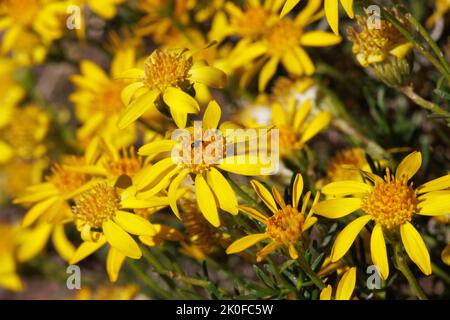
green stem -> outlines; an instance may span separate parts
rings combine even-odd
[[[421,300],[427,300],[427,297],[415,278],[408,266],[405,256],[403,252],[401,242],[397,240],[394,244],[394,251],[396,268],[404,275],[410,285],[413,289],[417,297]]]
[[[415,92],[412,86],[404,86],[399,89],[402,93],[412,100],[415,103],[421,107],[439,116],[446,118],[448,123],[450,123],[450,114],[438,105],[423,98]]]
[[[282,284],[285,288],[294,293],[297,294],[297,291],[295,287],[285,279],[278,269],[278,268],[270,257],[267,257],[266,259],[269,263],[272,269],[274,275],[278,282]]]
[[[135,262],[129,259],[126,259],[127,263],[130,267],[133,272],[147,285],[148,285],[150,289],[157,293],[161,297],[169,300],[173,299],[173,297],[159,286],[157,282],[151,278],[140,269]]]
[[[444,55],[437,44],[436,43],[431,37],[429,33],[419,22],[411,13],[408,13],[405,15],[409,22],[415,27],[416,27],[420,34],[426,41],[429,45],[435,54],[438,58],[444,68],[450,73],[450,66],[446,60]]]
[[[310,279],[318,288],[322,290],[325,286],[325,285],[318,275],[314,272],[306,260],[303,255],[299,255],[299,257],[297,260],[301,268],[307,275]]]

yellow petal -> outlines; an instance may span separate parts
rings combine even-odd
[[[371,216],[367,215],[358,218],[353,221],[349,224],[340,232],[335,241],[332,249],[331,258],[332,262],[335,262],[341,259],[347,252],[350,248],[353,243],[360,232],[364,227],[371,219]]]
[[[276,203],[272,195],[269,190],[266,189],[261,183],[256,180],[252,180],[251,183],[255,191],[259,197],[272,212],[275,213],[278,211]]]
[[[102,236],[98,241],[94,242],[90,241],[86,241],[81,244],[76,250],[69,262],[72,265],[76,264],[98,250],[99,249],[106,243],[106,239]]]
[[[53,197],[51,198],[46,200],[38,203],[31,208],[25,215],[21,223],[22,227],[26,228],[30,226],[40,217],[53,205],[58,201],[58,197]]]
[[[277,69],[279,62],[279,57],[274,56],[276,57],[273,57],[265,64],[261,70],[259,77],[258,86],[259,91],[262,92],[264,91],[266,87],[268,82],[271,80]]]
[[[207,181],[209,185],[213,191],[219,203],[221,209],[234,215],[238,214],[238,203],[234,192],[230,185],[223,175],[219,171],[214,168],[210,168],[212,169],[207,173]]]
[[[177,206],[177,202],[178,198],[177,193],[178,192],[180,183],[183,181],[189,172],[189,170],[188,169],[184,169],[175,177],[170,185],[168,192],[169,204],[172,210],[177,217],[181,220],[181,217]]]
[[[376,224],[372,232],[370,245],[371,249],[371,255],[373,263],[377,266],[380,271],[382,277],[385,281],[388,277],[389,273],[389,267],[387,254],[386,245],[383,233],[382,227],[380,224]]]
[[[353,5],[354,0],[340,0],[343,7],[347,14],[349,18],[353,19],[354,18],[354,14]]]
[[[136,235],[152,235],[156,232],[150,222],[141,216],[124,211],[118,211],[114,217],[114,221],[122,228],[127,232]]]
[[[237,253],[243,251],[261,241],[270,237],[265,233],[261,233],[259,234],[248,235],[235,241],[226,249],[226,253],[228,254],[232,254]]]
[[[172,118],[174,122],[178,128],[183,129],[186,127],[187,119],[187,113],[183,112],[180,112],[174,109],[170,109],[170,113]]]
[[[172,140],[162,140],[153,142],[144,145],[138,150],[139,155],[146,156],[151,156],[171,151],[173,147],[177,144],[177,142]]]
[[[301,0],[287,0],[284,5],[281,12],[280,17],[282,18],[292,10],[300,1]]]
[[[33,230],[26,234],[25,238],[23,242],[18,249],[17,254],[17,258],[19,262],[24,262],[28,261],[44,250],[50,236],[52,229],[52,224],[42,223],[37,225]]]
[[[318,214],[327,218],[334,219],[343,217],[361,208],[362,202],[361,198],[340,198],[338,199],[333,199],[327,200],[320,202],[314,206],[313,211]]]
[[[296,112],[294,119],[294,128],[298,133],[302,127],[303,124],[311,111],[312,107],[311,100],[309,99],[303,102],[300,106]]]
[[[325,14],[328,22],[331,28],[336,35],[340,34],[339,33],[339,18],[338,5],[338,1],[336,0],[325,0],[324,4]]]
[[[294,47],[294,52],[301,64],[304,72],[307,75],[311,75],[315,72],[315,68],[314,64],[311,59],[307,53],[303,48],[299,47]]]
[[[357,268],[353,267],[346,271],[340,280],[337,289],[336,294],[335,296],[336,300],[350,300],[351,297],[356,283],[356,269]]]
[[[163,99],[166,104],[172,109],[178,112],[183,113],[199,113],[200,107],[195,99],[188,94],[181,90],[173,87],[168,87],[163,95]]]
[[[125,259],[125,255],[124,255],[117,250],[111,247],[108,253],[107,257],[106,266],[108,275],[111,282],[116,282],[122,265]]]
[[[288,250],[289,252],[289,256],[292,258],[290,259],[297,260],[298,258],[298,253],[294,245],[291,243],[289,246]]]
[[[155,90],[149,91],[138,97],[127,107],[122,115],[119,120],[118,125],[119,129],[124,129],[139,118],[143,114],[149,109],[154,106],[154,102],[157,97],[159,93]]]
[[[417,213],[421,215],[430,216],[438,216],[448,214],[450,214],[450,192],[448,193],[444,193],[430,197],[424,201],[419,202],[417,206],[419,210]]]
[[[13,149],[7,144],[3,142],[0,139],[0,164],[2,164],[6,163],[13,157],[14,153]]]
[[[142,79],[145,77],[145,73],[143,69],[133,68],[128,70],[127,70],[120,74],[118,78],[128,79],[135,80]]]
[[[141,190],[152,184],[159,181],[170,171],[176,166],[173,162],[171,158],[166,158],[161,160],[152,166],[149,166],[145,168],[136,175],[133,180],[134,184],[137,186],[138,190]]]
[[[295,178],[293,186],[292,197],[292,203],[294,208],[298,208],[298,204],[303,190],[304,184],[302,175],[299,173],[298,173]]]
[[[301,143],[305,143],[315,136],[316,135],[328,125],[331,119],[331,117],[330,113],[326,112],[321,112],[315,117],[314,118],[303,133],[301,139]]]
[[[264,248],[257,252],[257,257],[256,261],[259,262],[260,262],[265,259],[266,256],[276,250],[282,246],[280,243],[272,241],[264,247]]]
[[[201,174],[198,174],[195,179],[195,187],[197,203],[200,210],[204,216],[213,226],[218,227],[220,226],[220,221],[216,204],[216,201],[212,192],[206,181]]]
[[[442,190],[450,188],[450,174],[441,177],[430,181],[422,185],[417,188],[418,193],[421,194],[434,191]]]
[[[403,44],[395,47],[395,48],[390,51],[390,53],[399,59],[403,59],[413,50],[414,46],[411,42],[410,42]]]
[[[408,255],[411,259],[421,270],[425,275],[430,275],[432,272],[429,252],[428,251],[424,241],[418,231],[408,222],[400,226],[400,232],[402,241],[404,245],[406,251]]]
[[[261,163],[258,156],[239,155],[230,157],[225,158],[218,166],[222,170],[241,175],[250,176],[254,176],[264,174],[265,170],[269,170],[270,165],[264,164],[266,163]]]
[[[338,35],[331,33],[323,31],[311,31],[304,33],[301,38],[301,44],[304,46],[318,47],[335,45],[341,42],[342,38]]]
[[[295,52],[295,51],[291,49],[292,50],[286,50],[283,54],[281,58],[282,63],[289,73],[290,73],[297,76],[302,75],[304,71],[303,68],[302,64]]]
[[[284,126],[287,122],[287,115],[285,111],[282,106],[278,103],[273,103],[272,106],[272,122],[275,126],[280,127]]]
[[[332,290],[332,289],[331,285],[327,285],[324,289],[323,288],[320,294],[320,300],[331,300]]]
[[[145,85],[141,82],[135,82],[131,84],[130,84],[124,88],[121,92],[121,99],[125,106],[128,106],[134,95],[138,89],[143,87]]]
[[[189,72],[190,78],[194,82],[198,82],[214,88],[222,88],[225,86],[227,77],[224,72],[214,67],[210,66],[205,66],[199,65],[201,66],[195,66],[191,68]]]
[[[215,100],[211,100],[213,101],[210,101],[204,113],[203,120],[203,129],[216,129],[218,126],[220,121],[221,115],[221,109],[217,102]]]
[[[444,263],[450,266],[450,242],[442,252],[441,257]]]
[[[371,186],[362,182],[354,181],[340,181],[338,182],[333,182],[324,186],[322,189],[322,193],[326,195],[342,196],[366,193],[370,192],[373,188]]]
[[[52,240],[55,248],[58,253],[64,260],[68,261],[71,259],[75,252],[75,248],[72,244],[68,239],[65,233],[64,226],[63,224],[60,224],[56,226],[55,227],[52,234]]]
[[[410,154],[404,158],[398,166],[395,175],[397,180],[399,180],[404,176],[406,176],[408,180],[412,178],[417,172],[420,168],[422,163],[422,159],[421,154],[420,152],[415,151]]]
[[[102,227],[106,239],[109,244],[123,254],[133,259],[137,259],[141,258],[142,254],[141,250],[138,245],[133,238],[114,222],[110,220],[105,221]]]
[[[266,224],[268,219],[266,216],[255,209],[250,207],[244,206],[239,206],[239,209],[253,218],[265,224]]]

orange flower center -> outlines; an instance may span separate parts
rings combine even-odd
[[[106,115],[117,114],[121,112],[124,108],[123,104],[121,101],[121,92],[124,86],[120,82],[114,81],[110,81],[98,94],[94,100],[92,107],[94,113],[97,112],[102,113]]]
[[[78,188],[87,182],[87,177],[85,174],[76,172],[70,170],[66,170],[62,165],[58,164],[54,164],[51,170],[52,174],[49,180],[63,193],[70,193],[74,191]],[[78,158],[72,158],[68,165],[73,164],[79,164],[80,162]]]
[[[120,157],[116,159],[110,158],[106,160],[104,165],[109,174],[115,177],[122,175],[126,175],[131,177],[135,174],[142,168],[143,160],[141,157],[136,155],[133,146],[129,150],[125,149],[122,151]]]
[[[99,183],[91,189],[83,193],[75,199],[75,205],[73,209],[75,216],[76,225],[79,230],[83,230],[86,225],[91,229],[100,230],[103,223],[113,218],[120,207],[120,198],[115,188],[110,186],[105,183]]]
[[[403,178],[400,180],[396,180],[394,176],[389,173],[388,169],[384,181],[377,181],[373,189],[363,200],[362,209],[368,214],[372,216],[377,223],[388,229],[394,229],[407,222],[411,221],[413,215],[416,211],[418,201],[415,192],[412,187],[412,184],[408,185],[407,178]]]
[[[151,89],[156,89],[163,91],[169,87],[177,87],[186,88],[189,86],[188,73],[192,65],[192,59],[186,59],[182,54],[160,50],[157,50],[149,56],[144,64],[145,80],[146,85]]]
[[[301,234],[302,224],[303,226],[304,220],[303,215],[299,213],[297,209],[291,207],[291,205],[287,205],[287,206],[281,209],[270,218],[268,219],[267,223],[267,227],[266,231],[273,240],[285,244],[289,244],[297,241]]]
[[[250,7],[243,12],[243,15],[239,15],[239,16],[232,19],[232,25],[236,28],[236,32],[243,37],[257,38],[259,36],[263,33],[266,27],[268,18],[270,14],[265,8],[259,7]]]
[[[284,126],[280,128],[279,129],[279,136],[280,148],[280,152],[284,154],[288,153],[290,150],[294,149],[299,139],[296,133],[292,127],[288,126]]]

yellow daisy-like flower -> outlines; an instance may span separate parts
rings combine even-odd
[[[348,33],[349,38],[353,43],[352,50],[357,60],[363,67],[367,67],[372,64],[376,64],[385,61],[390,57],[399,59],[400,60],[404,59],[413,49],[413,44],[406,39],[390,22],[380,19],[380,28],[373,28],[368,22],[369,16],[357,16],[357,22],[360,29],[359,33],[353,28],[349,28]]]
[[[307,6],[294,18],[278,19],[270,24],[261,39],[254,41],[248,38],[243,38],[236,46],[230,55],[229,59],[230,63],[234,68],[243,67],[247,67],[246,73],[244,74],[243,79],[248,79],[260,69],[258,85],[260,91],[263,91],[275,73],[280,62],[289,73],[296,76],[307,75],[311,75],[315,72],[315,68],[314,64],[304,48],[307,47],[324,47],[338,44],[342,40],[340,36],[330,33],[322,31],[306,31],[305,29],[321,15],[318,11],[322,1],[314,0],[308,2]]]
[[[416,188],[409,181],[419,169],[422,161],[421,153],[414,152],[404,158],[398,166],[394,175],[387,169],[385,179],[370,173],[363,173],[372,183],[353,181],[343,181],[331,183],[323,187],[322,192],[336,198],[323,201],[317,204],[314,208],[315,213],[331,219],[337,219],[348,215],[361,208],[365,214],[359,217],[346,226],[337,237],[332,250],[331,259],[334,262],[342,258],[349,249],[359,233],[370,220],[375,222],[371,238],[371,254],[373,262],[378,267],[383,278],[387,279],[389,272],[388,256],[386,246],[385,235],[390,239],[401,238],[407,253],[411,259],[421,270],[424,274],[428,275],[432,272],[429,254],[426,245],[419,233],[411,223],[414,215],[433,216],[448,214],[450,210],[450,193],[447,189],[450,185],[450,174],[428,182]]]
[[[156,49],[146,60],[143,69],[133,69],[126,71],[121,76],[125,78],[130,79],[134,82],[130,84],[122,91],[122,101],[127,107],[118,123],[119,128],[124,128],[135,121],[145,112],[151,108],[156,106],[162,110],[167,105],[174,121],[179,128],[184,128],[187,120],[187,114],[198,113],[200,109],[198,102],[188,93],[195,89],[197,83],[203,84],[213,87],[223,87],[225,83],[226,77],[225,73],[216,68],[206,65],[206,63],[198,61],[194,62],[192,55],[194,53],[186,50],[162,50]]]
[[[125,109],[125,105],[121,100],[121,92],[127,84],[117,79],[124,71],[134,67],[135,63],[135,53],[133,48],[117,51],[112,61],[110,69],[110,75],[108,75],[98,66],[94,63],[88,60],[82,61],[80,66],[81,70],[81,74],[72,76],[72,80],[76,87],[75,92],[70,95],[69,99],[75,104],[75,108],[77,119],[82,123],[82,127],[77,131],[77,136],[78,140],[85,144],[92,140],[95,136],[102,136],[120,146],[124,146],[129,144],[135,140],[135,129],[133,125],[125,131],[117,129],[117,122],[120,116]]]
[[[189,174],[194,181],[197,203],[200,210],[208,221],[217,228],[220,224],[217,206],[233,215],[238,213],[236,197],[232,188],[226,178],[221,174],[220,170],[247,176],[260,175],[267,165],[246,154],[226,155],[227,143],[234,143],[235,141],[229,141],[222,130],[217,130],[221,116],[221,109],[215,101],[210,101],[203,116],[202,132],[196,134],[193,127],[187,129],[190,133],[189,145],[184,144],[188,141],[161,140],[144,145],[139,151],[140,155],[153,156],[163,153],[170,152],[171,156],[163,159],[152,166],[147,167],[138,173],[134,182],[138,192],[137,198],[145,199],[169,185],[168,194],[170,206],[177,217],[181,219],[177,206],[178,192],[180,185]],[[216,144],[205,132],[211,133],[210,129],[224,138],[225,142]]]
[[[331,120],[331,116],[329,112],[323,111],[312,117],[310,121],[307,120],[311,113],[312,107],[311,101],[307,100],[304,102],[296,109],[296,99],[291,99],[286,111],[280,104],[276,103],[272,104],[272,118],[271,125],[275,126],[279,131],[280,151],[282,155],[288,155],[293,152],[301,150],[306,143],[315,136],[327,126]]]
[[[253,187],[258,196],[273,214],[270,218],[253,208],[240,205],[239,209],[253,218],[264,224],[266,228],[264,233],[248,235],[232,243],[226,250],[227,254],[231,254],[241,252],[263,240],[270,239],[270,243],[257,253],[257,261],[260,262],[270,253],[282,247],[287,247],[291,259],[297,259],[299,254],[297,250],[297,247],[303,233],[313,226],[317,222],[317,218],[312,216],[313,213],[311,209],[305,217],[305,215],[311,194],[309,191],[304,195],[301,209],[299,211],[299,204],[304,185],[302,175],[297,173],[293,186],[291,204],[286,204],[282,196],[276,188],[272,188],[272,194],[260,183],[255,180],[251,181]],[[313,205],[319,200],[319,194],[317,194],[314,200]]]
[[[370,167],[367,162],[364,150],[360,148],[350,148],[339,152],[331,159],[327,167],[327,177],[332,181],[359,180],[357,181],[363,180],[359,170],[370,172]]]
[[[353,267],[346,271],[343,275],[339,281],[334,297],[335,300],[350,300],[352,296],[356,282],[356,269],[357,268]],[[320,300],[331,300],[333,291],[331,285],[327,285],[320,293]]]
[[[0,31],[6,30],[2,40],[2,44],[1,49],[3,53],[7,53],[23,40],[22,36],[28,32],[34,32],[38,34],[44,43],[48,45],[52,41],[61,37],[65,27],[64,22],[65,20],[61,18],[67,15],[66,12],[69,2],[53,0],[5,0],[0,3]]]
[[[71,264],[76,264],[102,247],[107,243],[110,245],[106,265],[108,274],[112,282],[116,282],[121,267],[125,258],[139,259],[142,255],[142,251],[137,243],[130,234],[141,236],[153,236],[158,232],[150,222],[137,214],[126,211],[122,205],[122,199],[127,199],[121,193],[119,189],[106,182],[101,182],[81,194],[75,198],[75,205],[72,210],[74,215],[75,223],[84,241],[76,250],[69,262]],[[168,201],[159,198],[160,201],[151,202],[147,200],[146,207],[160,206]]]
[[[15,251],[17,244],[18,233],[19,231],[17,227],[4,223],[0,223],[0,286],[13,291],[20,291],[23,289],[23,285],[19,277],[16,272],[16,266]]]
[[[354,0],[325,0],[324,7],[327,20],[331,28],[335,34],[339,34],[339,1],[347,14],[349,18],[353,19],[354,17],[353,4]],[[283,17],[291,11],[301,0],[286,0],[281,13],[281,17]]]
[[[29,105],[22,108],[12,108],[0,116],[3,126],[0,122],[0,164],[6,163],[13,158],[30,159],[36,159],[41,157],[47,151],[43,141],[47,134],[50,120],[48,114],[40,107],[33,105]],[[26,126],[22,125],[26,122]]]

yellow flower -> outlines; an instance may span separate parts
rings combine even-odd
[[[367,67],[372,64],[376,64],[388,60],[389,57],[394,57],[400,60],[404,59],[413,49],[413,45],[389,22],[380,18],[380,28],[372,28],[368,22],[369,16],[357,16],[357,21],[358,25],[361,30],[358,32],[353,28],[349,28],[348,33],[349,38],[353,43],[352,50],[357,60],[363,67]]]
[[[68,2],[64,1],[50,0],[6,0],[1,2],[0,7],[0,31],[6,30],[2,38],[2,44],[1,49],[3,53],[9,52],[17,45],[24,40],[23,37],[28,32],[34,32],[39,35],[43,42],[48,45],[52,41],[61,37],[65,27],[64,22],[65,20],[61,18],[67,15],[66,13]]]
[[[139,151],[140,155],[155,156],[162,153],[171,152],[170,156],[161,160],[152,166],[148,166],[138,173],[134,182],[138,192],[137,198],[144,199],[169,186],[168,193],[170,206],[177,217],[181,218],[176,204],[179,194],[180,185],[190,174],[195,183],[195,191],[198,207],[207,220],[213,225],[218,227],[220,223],[217,207],[232,214],[238,213],[236,196],[229,183],[218,169],[225,171],[242,175],[260,175],[266,165],[262,163],[256,158],[247,154],[227,155],[217,148],[221,147],[226,150],[227,143],[234,143],[235,141],[228,141],[223,130],[215,130],[218,126],[221,116],[221,109],[215,101],[210,101],[203,117],[201,132],[196,133],[193,127],[186,129],[189,134],[190,142],[186,145],[187,141],[161,140],[144,145]],[[213,130],[224,138],[225,142],[212,143],[211,137],[206,137],[207,129]],[[234,137],[239,140],[240,136]]]
[[[327,167],[327,174],[328,178],[332,181],[336,181],[355,180],[361,181],[362,179],[360,172],[360,170],[370,172],[370,167],[366,160],[365,153],[363,149],[359,148],[350,148],[339,152],[331,159]]]
[[[185,128],[188,113],[198,113],[200,109],[198,102],[190,95],[186,92],[191,92],[195,87],[198,82],[213,87],[221,87],[225,84],[226,76],[223,72],[216,68],[212,67],[200,62],[193,62],[192,52],[184,50],[156,50],[145,60],[144,69],[131,69],[123,73],[122,77],[133,80],[122,92],[122,100],[127,107],[118,124],[119,128],[124,128],[135,121],[146,111],[155,106],[161,108],[167,106],[174,121],[179,128]]]
[[[266,228],[264,233],[248,235],[232,243],[226,250],[227,254],[237,253],[243,251],[261,241],[268,239],[271,241],[264,248],[257,253],[257,262],[262,261],[267,255],[281,247],[287,247],[291,259],[297,259],[298,255],[297,246],[301,239],[302,234],[310,228],[317,222],[317,218],[312,216],[313,213],[311,209],[305,217],[305,213],[308,205],[311,193],[308,191],[303,198],[303,204],[299,211],[299,204],[303,189],[303,179],[301,174],[297,174],[293,186],[291,204],[286,204],[282,196],[276,188],[272,188],[272,194],[260,183],[255,180],[251,181],[253,187],[258,196],[273,214],[270,218],[253,208],[244,206],[239,207],[242,211],[258,221],[264,224]],[[313,205],[319,200],[319,194],[317,194],[314,200]]]
[[[432,16],[429,17],[426,22],[427,27],[432,27],[439,19],[443,18],[450,9],[450,1],[448,0],[435,0],[435,5],[436,9]]]
[[[83,287],[79,290],[77,292],[75,296],[75,300],[132,300],[136,298],[139,292],[139,286],[135,284],[130,284],[123,286],[110,285],[101,285],[94,289],[87,287]]]
[[[286,110],[279,104],[275,102],[272,106],[272,118],[271,125],[280,130],[279,131],[280,151],[282,155],[288,155],[293,152],[301,150],[306,143],[315,136],[327,126],[331,119],[331,114],[323,110],[317,114],[309,121],[308,121],[312,108],[311,100],[306,100],[296,109],[296,99],[291,99],[288,108],[290,110]]]
[[[22,108],[13,108],[8,112],[5,113],[0,116],[5,118],[1,121],[4,125],[0,124],[0,164],[5,163],[13,158],[30,159],[36,159],[41,157],[47,151],[43,141],[47,134],[49,126],[49,115],[42,109],[34,105],[29,105]]]
[[[77,119],[82,123],[82,127],[77,130],[77,139],[85,145],[95,137],[100,136],[112,141],[119,146],[124,146],[134,142],[135,136],[135,128],[132,126],[126,130],[119,130],[117,127],[117,122],[121,114],[125,110],[125,106],[121,99],[121,93],[126,84],[117,79],[124,71],[134,67],[135,63],[135,53],[133,48],[130,48],[117,51],[111,63],[109,76],[98,66],[94,63],[88,60],[82,61],[80,66],[81,70],[81,74],[72,76],[72,80],[76,87],[75,92],[70,95],[69,99],[75,104],[75,108]]]
[[[340,280],[336,289],[335,296],[334,294],[335,300],[350,300],[352,296],[356,282],[356,268],[352,267],[346,272],[344,274]],[[320,300],[332,300],[332,288],[329,284],[320,292]]]
[[[4,223],[0,222],[0,286],[13,291],[21,291],[23,288],[22,282],[16,272],[16,267],[15,252],[17,244],[18,233],[19,231],[17,227]]]
[[[101,182],[81,194],[75,198],[75,205],[72,209],[76,226],[79,231],[84,242],[78,247],[68,263],[73,264],[77,263],[101,248],[107,243],[110,245],[106,265],[109,277],[112,282],[116,282],[121,267],[125,258],[139,259],[143,254],[139,246],[130,234],[141,236],[153,236],[158,232],[150,222],[137,214],[126,211],[123,207],[122,199],[126,199],[120,191],[120,189],[113,186],[106,182]],[[147,200],[146,207],[161,206],[164,200],[159,199],[153,203]]]
[[[370,246],[373,263],[377,265],[383,278],[387,279],[389,272],[385,235],[391,240],[401,238],[407,253],[413,262],[427,275],[432,274],[430,258],[426,245],[419,233],[411,223],[414,215],[433,216],[446,214],[450,212],[449,191],[444,190],[450,186],[450,174],[430,181],[416,188],[407,183],[420,168],[422,160],[420,152],[414,152],[403,159],[396,169],[395,177],[387,168],[385,179],[370,173],[363,174],[373,183],[353,181],[343,181],[330,183],[322,189],[323,194],[338,197],[318,203],[313,210],[318,214],[331,219],[344,217],[361,208],[365,214],[359,217],[346,226],[337,237],[332,250],[331,259],[334,262],[342,258],[349,249],[359,233],[369,221],[373,220],[375,224],[372,233]]]
[[[325,0],[324,7],[327,20],[331,28],[335,34],[339,34],[339,10],[338,3],[339,5],[339,0]],[[340,0],[341,5],[342,5],[348,16],[352,19],[354,18],[353,4],[354,0]],[[281,13],[281,17],[283,17],[291,11],[301,0],[286,0],[283,8]]]
[[[236,46],[230,55],[229,60],[233,68],[236,68],[250,65],[242,79],[248,79],[260,69],[258,85],[260,91],[263,91],[276,72],[279,64],[281,63],[289,73],[295,76],[307,75],[311,75],[315,72],[315,68],[314,64],[304,48],[307,47],[322,47],[335,45],[341,42],[341,37],[334,34],[322,31],[306,31],[305,29],[321,15],[318,12],[321,2],[317,0],[309,1],[305,9],[294,18],[277,19],[270,24],[261,39],[254,41],[249,38],[243,38]]]

